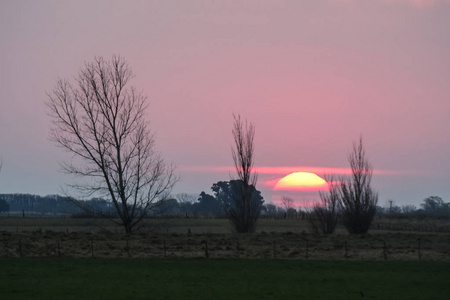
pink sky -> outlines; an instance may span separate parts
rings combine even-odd
[[[72,79],[85,62],[98,55],[109,59],[115,53],[127,58],[136,76],[133,84],[148,96],[150,104],[148,116],[157,137],[157,146],[169,162],[176,163],[181,179],[173,194],[209,192],[212,184],[220,180],[229,180],[234,172],[222,167],[233,166],[231,157],[233,113],[237,113],[255,124],[256,165],[260,168],[259,188],[267,202],[282,195],[264,183],[284,176],[281,167],[290,167],[289,171],[307,168],[322,170],[344,170],[348,168],[347,155],[354,141],[363,136],[368,156],[375,170],[373,184],[379,190],[381,206],[390,198],[398,204],[419,204],[426,196],[437,195],[450,203],[450,59],[450,1],[399,0],[231,1],[167,1],[0,1],[0,102],[0,155],[4,163],[0,176],[0,193],[21,193],[52,194],[74,179],[58,172],[58,163],[71,157],[48,141],[49,119],[45,111],[46,93],[52,90],[59,77]],[[307,201],[318,194],[294,194],[295,198]]]

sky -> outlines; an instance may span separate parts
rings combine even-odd
[[[148,96],[149,107],[147,115],[156,138],[156,146],[167,162],[176,164],[180,179],[172,194],[209,192],[213,182],[235,178],[231,153],[233,114],[239,114],[255,126],[255,167],[259,174],[257,187],[267,202],[276,202],[283,194],[294,198],[297,204],[317,199],[317,191],[279,190],[274,187],[279,179],[293,172],[313,172],[322,177],[325,173],[344,174],[349,167],[347,157],[354,143],[362,135],[368,158],[374,169],[373,186],[379,193],[379,205],[385,205],[389,199],[398,205],[419,205],[424,198],[434,195],[442,197],[445,202],[450,202],[450,0],[338,0],[290,1],[286,0],[208,1],[10,1],[0,0],[0,155],[3,165],[0,175],[0,193],[27,193],[43,195],[59,193],[64,185],[73,181],[73,177],[61,173],[59,164],[72,157],[49,140],[50,119],[47,113],[45,103],[59,78],[72,80],[86,63],[98,56],[108,59],[118,54],[127,60],[135,76],[131,84]]]

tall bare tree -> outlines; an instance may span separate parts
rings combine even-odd
[[[338,214],[339,192],[339,185],[335,179],[332,175],[325,175],[324,177],[328,184],[328,192],[320,191],[319,194],[321,201],[313,207],[312,211],[312,215],[310,219],[309,219],[313,229],[317,233],[332,234],[336,228],[339,216]]]
[[[232,148],[232,156],[237,174],[238,179],[232,187],[233,191],[233,195],[231,203],[225,207],[226,212],[229,218],[232,222],[236,231],[241,233],[254,232],[256,223],[261,211],[262,202],[257,199],[254,194],[257,181],[257,173],[253,171],[254,159],[254,144],[255,128],[253,124],[242,121],[240,115],[233,115],[234,119],[234,126],[232,132],[234,140],[235,148]]]
[[[131,69],[122,57],[113,57],[109,62],[98,56],[81,70],[72,85],[68,80],[58,80],[53,92],[48,94],[49,99],[47,103],[49,114],[52,118],[51,139],[64,149],[74,155],[74,159],[62,165],[65,172],[79,176],[88,178],[84,183],[71,186],[89,195],[96,194],[105,195],[110,198],[116,210],[119,220],[112,220],[124,226],[126,233],[132,232],[147,214],[155,203],[166,198],[177,180],[173,166],[165,164],[161,156],[154,148],[155,141],[145,116],[146,107],[146,97],[128,84],[133,76]]]
[[[371,185],[373,170],[367,159],[362,138],[360,137],[359,142],[353,144],[353,148],[348,157],[352,173],[349,178],[342,178],[340,185],[340,189],[339,206],[343,224],[350,233],[359,234],[366,233],[370,227],[376,212],[376,205],[378,201],[378,194],[373,189]]]

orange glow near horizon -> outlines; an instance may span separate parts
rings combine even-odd
[[[322,178],[317,175],[317,174],[309,172],[294,172],[280,179],[275,185],[273,189],[276,190],[280,190],[303,191],[307,191],[322,190],[327,189],[328,185],[326,181]]]

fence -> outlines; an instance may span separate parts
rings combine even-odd
[[[5,257],[85,257],[108,258],[132,257],[155,258],[200,258],[255,259],[300,259],[325,260],[334,259],[343,260],[347,259],[354,260],[450,260],[450,234],[435,234],[431,235],[419,234],[376,234],[355,236],[345,235],[317,236],[305,234],[283,233],[229,234],[139,234],[130,236],[108,232],[98,233],[69,233],[47,232],[22,233],[18,234],[7,232],[0,232],[0,256]]]

